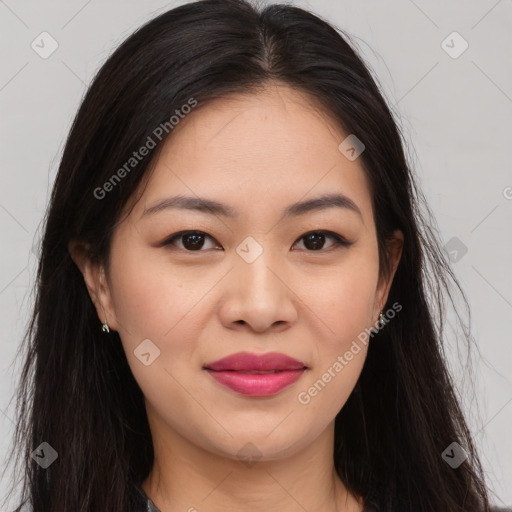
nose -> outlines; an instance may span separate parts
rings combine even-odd
[[[299,300],[293,290],[293,285],[289,283],[282,268],[276,261],[266,257],[268,251],[264,251],[254,262],[248,263],[241,258],[235,260],[235,266],[227,277],[219,311],[222,324],[226,327],[233,330],[248,330],[259,333],[267,331],[276,332],[281,332],[289,328],[298,318],[296,305]]]

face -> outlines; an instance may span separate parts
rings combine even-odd
[[[112,238],[110,268],[104,291],[96,288],[98,315],[120,334],[130,367],[145,396],[150,424],[189,441],[200,448],[235,459],[250,445],[263,459],[274,460],[305,448],[331,424],[353,390],[364,363],[367,347],[358,336],[375,323],[387,297],[390,281],[379,280],[379,260],[369,185],[359,159],[351,161],[337,148],[346,135],[301,93],[281,85],[260,93],[232,96],[193,111],[174,128],[135,207],[117,228]],[[240,352],[254,357],[238,357],[218,365],[212,363]],[[187,205],[170,201],[178,196],[195,200]],[[197,209],[199,198],[216,203]],[[274,353],[263,367],[259,356]],[[332,201],[310,202],[329,195]]]

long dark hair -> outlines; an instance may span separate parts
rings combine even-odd
[[[34,309],[24,340],[25,355],[17,397],[18,420],[14,440],[22,470],[22,500],[31,499],[35,512],[90,511],[136,511],[133,487],[149,474],[153,460],[153,449],[142,393],[130,370],[117,332],[107,343],[82,276],[67,250],[70,239],[82,240],[90,246],[90,257],[108,266],[111,233],[144,177],[148,177],[165,137],[156,138],[153,131],[163,124],[172,137],[169,117],[193,98],[201,109],[211,101],[235,92],[257,91],[272,79],[314,96],[345,132],[356,135],[367,147],[359,158],[370,180],[382,273],[387,270],[386,242],[396,228],[402,230],[405,240],[401,259],[389,295],[388,304],[400,303],[404,308],[378,335],[378,342],[371,343],[358,385],[335,419],[334,465],[346,487],[382,511],[488,511],[488,500],[482,469],[445,363],[442,346],[445,297],[452,297],[450,290],[461,290],[439,243],[435,229],[426,219],[428,209],[405,156],[403,136],[367,67],[346,40],[350,37],[307,11],[287,5],[254,6],[244,0],[204,0],[180,6],[156,17],[124,41],[99,70],[84,98],[67,139],[45,219]],[[153,152],[108,187],[108,198],[98,192],[151,136],[157,144]],[[463,447],[469,457],[455,470],[442,459],[442,452],[454,441]],[[45,441],[58,453],[58,459],[45,470],[30,455]]]

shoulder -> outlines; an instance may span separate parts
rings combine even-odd
[[[133,503],[140,512],[160,512],[159,510],[149,498],[148,498],[140,484],[132,484],[131,490],[133,493],[132,497]],[[33,506],[31,501],[32,500],[28,499],[24,502],[14,510],[11,512],[33,512]]]
[[[365,505],[364,512],[379,512],[380,510],[375,503],[371,502],[367,502]],[[507,507],[503,508],[499,507],[491,507],[490,510],[492,512],[512,512],[512,507]]]
[[[140,486],[135,486],[136,490],[138,491],[142,498],[142,504],[146,506],[148,511],[153,512],[160,512],[159,510],[153,503],[146,495],[143,490]],[[30,502],[26,502],[21,505],[15,510],[12,512],[33,512],[33,508]],[[504,508],[500,507],[492,507],[490,512],[512,512],[512,507],[508,507]],[[371,503],[367,503],[365,507],[365,512],[376,512],[377,508]]]

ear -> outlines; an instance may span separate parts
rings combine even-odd
[[[387,243],[388,268],[382,270],[379,280],[376,296],[374,314],[374,318],[378,318],[380,313],[384,308],[387,301],[392,282],[402,254],[404,238],[402,231],[398,230],[395,230],[391,238]]]
[[[111,330],[118,330],[111,292],[106,276],[105,270],[103,266],[92,261],[90,254],[88,245],[80,241],[75,240],[71,240],[68,245],[68,250],[73,260],[81,272],[83,276],[88,292],[95,306],[98,317],[102,324],[106,321]]]

